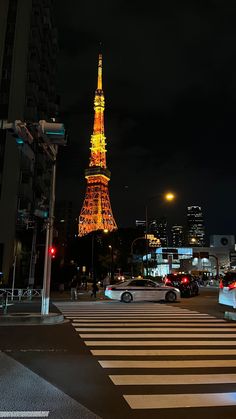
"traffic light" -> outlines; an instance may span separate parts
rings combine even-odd
[[[10,122],[3,120],[1,122],[1,129],[5,129],[9,132],[15,137],[18,144],[22,144],[26,142],[30,144],[33,142],[33,137],[30,132],[28,128],[26,123],[21,121],[22,120],[15,120],[14,122]]]
[[[60,123],[48,122],[44,120],[40,120],[38,124],[38,131],[39,137],[43,139],[46,143],[61,145],[66,145],[66,133],[65,128],[63,123]]]
[[[54,259],[56,256],[56,248],[53,246],[52,245],[49,249],[49,254],[52,259]]]

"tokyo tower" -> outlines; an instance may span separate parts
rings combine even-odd
[[[106,138],[104,134],[104,113],[105,105],[104,94],[102,88],[102,54],[99,54],[97,88],[95,92],[94,105],[94,116],[93,133],[90,141],[91,145],[90,149],[91,151],[89,163],[89,167],[85,171],[85,176],[87,183],[85,197],[80,214],[78,228],[79,236],[83,236],[91,232],[98,230],[105,230],[112,231],[118,228],[113,216],[110,202],[108,184],[111,174],[106,165]]]

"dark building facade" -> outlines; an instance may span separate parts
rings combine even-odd
[[[0,120],[14,121],[19,120],[33,123],[43,119],[49,121],[56,117],[58,110],[58,99],[55,89],[55,80],[57,45],[57,34],[53,19],[53,0],[2,0],[0,4]],[[47,208],[50,185],[50,179],[52,167],[50,162],[40,145],[36,143],[24,143],[0,128],[0,247],[1,251],[0,260],[0,269],[3,273],[5,282],[11,282],[13,270],[16,274],[16,286],[18,281],[25,284],[29,278],[30,264],[35,263],[36,259],[37,233],[38,225],[43,223],[43,218],[35,216]],[[33,251],[32,242],[36,243]]]
[[[173,225],[171,229],[171,245],[174,247],[183,247],[184,243],[184,231],[183,226],[179,225]]]
[[[187,244],[191,246],[201,246],[201,247],[205,245],[205,232],[203,216],[202,209],[200,206],[188,206],[187,209]]]
[[[162,217],[155,220],[151,221],[149,225],[149,232],[155,235],[155,237],[159,238],[162,247],[168,246],[168,241],[167,223],[167,219],[164,217]]]

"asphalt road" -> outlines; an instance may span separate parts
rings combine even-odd
[[[217,303],[217,289],[202,289],[198,297],[182,300],[177,304],[137,303],[125,304],[107,301],[87,302],[56,302],[57,306],[68,317],[68,321],[61,325],[51,326],[18,326],[0,327],[0,389],[1,393],[0,408],[0,417],[34,417],[67,418],[140,419],[148,418],[173,419],[207,419],[210,414],[214,415],[214,419],[230,419],[236,417],[236,323],[223,321],[224,312],[234,310]]]

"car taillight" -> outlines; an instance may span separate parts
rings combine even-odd
[[[229,289],[230,290],[235,289],[236,287],[236,282],[231,283],[228,287]]]
[[[105,288],[108,290],[112,290],[114,288],[110,286],[109,286]]]
[[[169,279],[165,279],[165,285],[171,285],[171,281]]]
[[[181,280],[181,283],[185,283],[185,284],[189,282],[189,279],[187,277],[183,277]]]

